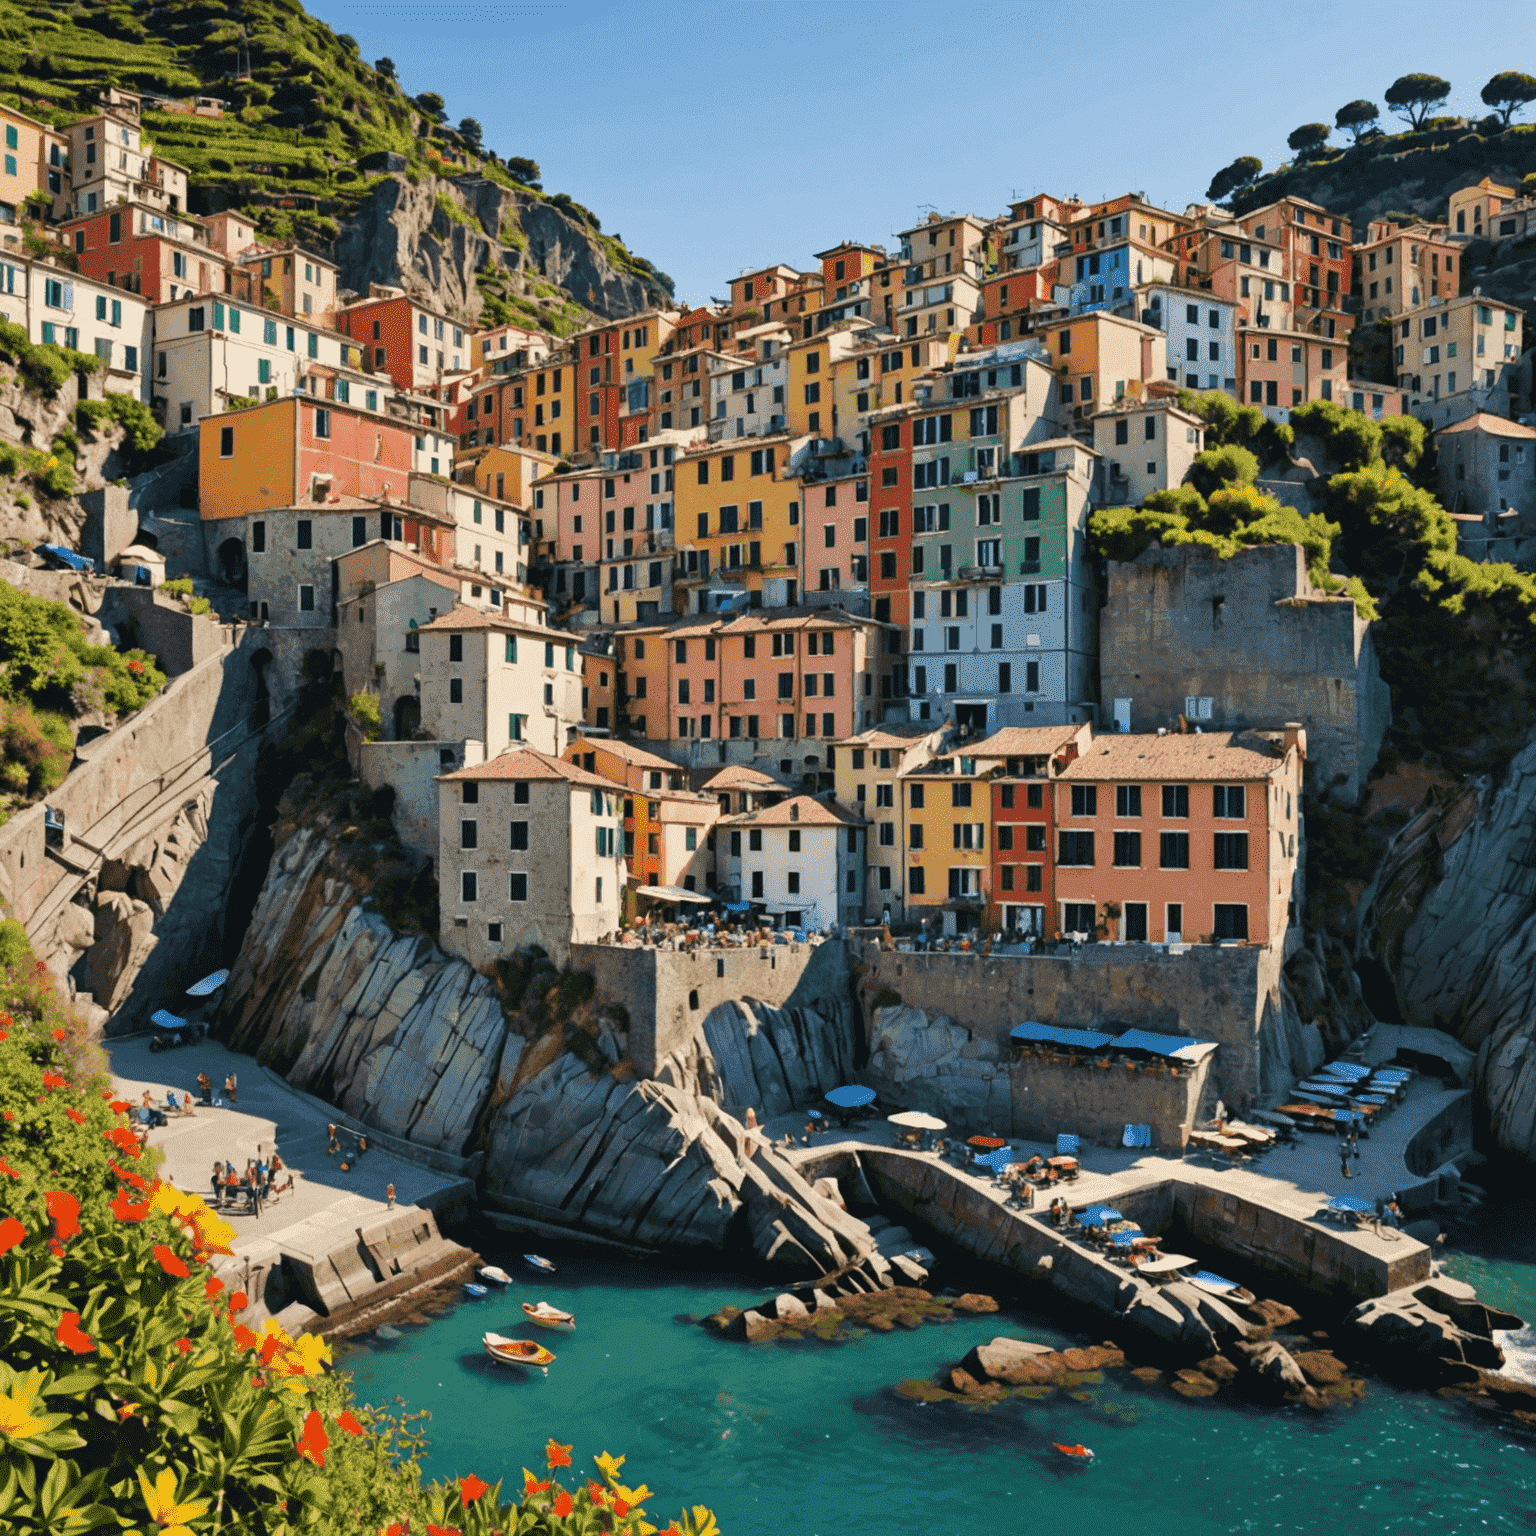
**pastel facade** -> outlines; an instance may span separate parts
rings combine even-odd
[[[1372,221],[1365,241],[1354,248],[1354,293],[1364,321],[1382,320],[1429,303],[1432,299],[1458,297],[1462,254],[1461,245],[1446,237],[1444,226],[1421,224],[1401,227],[1387,221]]]
[[[862,819],[804,794],[745,814],[721,818],[716,829],[717,846],[725,838],[728,860],[739,861],[739,884],[721,886],[727,897],[743,901],[784,927],[820,928],[859,921],[863,911],[864,847],[865,828]]]
[[[615,786],[549,754],[521,746],[478,765],[447,774],[439,780],[439,844],[437,857],[442,947],[480,969],[525,944],[539,944],[557,966],[566,964],[573,944],[593,943],[618,931],[625,866],[619,847]]]
[[[1512,392],[1514,368],[1523,351],[1523,314],[1518,307],[1476,295],[1467,295],[1404,313],[1393,320],[1394,361],[1398,369],[1398,383],[1410,412],[1437,428],[1480,411],[1509,416],[1519,409],[1518,394]]]
[[[1169,398],[1156,398],[1143,401],[1127,401],[1096,414],[1091,421],[1096,462],[1094,500],[1103,505],[1140,505],[1151,493],[1180,486],[1204,446],[1205,420],[1181,409]]]
[[[31,342],[56,345],[102,358],[109,365],[102,381],[107,389],[143,398],[152,324],[148,304],[137,296],[76,275],[47,262],[29,260],[7,254],[0,257],[0,318],[24,328]]]
[[[1141,290],[1141,318],[1166,333],[1167,380],[1192,390],[1220,390],[1236,396],[1238,388],[1238,366],[1236,319],[1239,312],[1238,302],[1155,282]]]
[[[425,306],[397,290],[375,289],[369,297],[337,309],[332,323],[362,348],[364,366],[373,372],[388,375],[402,389],[411,394],[429,393],[441,386],[444,375],[460,371],[469,359],[465,324],[440,311]]]
[[[1090,935],[1101,928],[1112,937],[1145,942],[1233,941],[1266,944],[1284,939],[1297,897],[1299,806],[1307,736],[1298,726],[1264,732],[1099,736],[1052,781],[1057,836],[1054,929],[1064,934]]]
[[[224,293],[228,284],[228,260],[210,247],[200,222],[183,213],[171,213],[158,206],[134,200],[70,219],[59,230],[74,252],[80,273],[96,281],[140,295],[151,304],[167,302],[189,295]]]

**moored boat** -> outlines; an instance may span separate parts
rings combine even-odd
[[[465,1294],[474,1299],[480,1299],[488,1295],[488,1287],[475,1282],[464,1282],[461,1287]]]
[[[500,1286],[507,1286],[513,1283],[512,1277],[503,1269],[494,1265],[481,1266],[478,1272],[481,1278]]]
[[[533,1341],[513,1339],[493,1332],[486,1332],[482,1338],[482,1344],[488,1356],[499,1363],[540,1370],[547,1377],[549,1364],[553,1363],[556,1357],[552,1352]]]
[[[1190,1283],[1209,1294],[1242,1305],[1251,1305],[1256,1299],[1253,1293],[1237,1283],[1209,1271],[1200,1270],[1188,1278]]]
[[[1068,1445],[1052,1442],[1053,1448],[1070,1459],[1080,1462],[1088,1463],[1094,1461],[1094,1451],[1081,1444]]]
[[[537,1304],[523,1303],[522,1310],[530,1321],[542,1327],[570,1331],[574,1331],[576,1323],[575,1314],[563,1311],[541,1300]]]
[[[523,1254],[524,1262],[534,1269],[547,1274],[552,1274],[556,1272],[556,1267],[551,1261],[537,1254]]]

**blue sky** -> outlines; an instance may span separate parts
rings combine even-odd
[[[1271,168],[1288,158],[1287,133],[1360,96],[1376,101],[1400,73],[1430,71],[1453,82],[1448,110],[1481,115],[1481,85],[1499,69],[1536,70],[1531,0],[1487,0],[1470,12],[1409,0],[1384,8],[1358,0],[1303,13],[1271,2],[1187,0],[1174,8],[878,0],[637,4],[441,4],[427,0],[308,0],[315,14],[358,39],[366,58],[393,57],[407,91],[441,93],[452,121],[474,115],[497,152],[537,159],[548,191],[566,191],[676,280],[679,297],[696,303],[724,293],[737,271],[777,260],[808,267],[811,254],[847,237],[886,245],[931,208],[996,215],[1012,197],[1043,190],[1091,199],[1133,189],[1174,210],[1203,195],[1213,173],[1238,154],[1257,154]]]

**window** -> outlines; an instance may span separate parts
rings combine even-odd
[[[463,703],[463,680],[459,678],[450,678],[449,683],[449,703]]]
[[[515,902],[526,902],[528,898],[528,877],[526,873],[518,872],[509,873],[509,900]]]
[[[1248,940],[1248,910],[1245,904],[1216,903],[1213,912],[1213,937],[1219,940]]]
[[[478,824],[476,820],[461,820],[461,849],[469,850],[476,849],[478,845]]]
[[[1031,824],[1026,827],[1026,851],[1037,852],[1046,852],[1046,827],[1042,824]]]
[[[1238,785],[1231,786],[1217,785],[1213,789],[1213,816],[1220,819],[1246,819],[1246,786]]]
[[[762,829],[749,829],[748,838],[748,851],[757,852],[762,851]]]
[[[1141,834],[1137,832],[1126,832],[1116,831],[1114,835],[1114,866],[1118,868],[1139,868],[1141,864]]]
[[[529,845],[528,836],[529,823],[525,821],[514,821],[509,824],[509,849],[516,851],[526,851]]]
[[[1092,934],[1097,926],[1096,907],[1091,903],[1078,903],[1068,902],[1063,904],[1063,932],[1069,933]]]
[[[317,439],[329,439],[331,435],[331,414],[329,410],[317,407],[315,414],[314,434]]]
[[[1088,867],[1094,865],[1094,834],[1090,831],[1062,831],[1059,835],[1059,864],[1066,866]]]
[[[225,426],[220,428],[220,458],[231,458],[234,454],[234,428]]]
[[[972,803],[972,786],[968,783],[957,783],[951,785],[951,807],[970,807]]]
[[[1189,834],[1182,832],[1161,832],[1160,837],[1160,867],[1164,869],[1189,869]]]
[[[296,523],[296,547],[300,550],[308,550],[313,548],[312,537],[313,523],[308,519],[298,519]]]
[[[473,903],[477,901],[478,876],[474,871],[462,871],[461,876],[461,900],[465,903]]]
[[[1134,818],[1141,816],[1141,785],[1118,785],[1116,789],[1116,818]]]
[[[1187,819],[1189,815],[1189,791],[1187,785],[1163,785],[1162,790],[1162,814],[1165,819]]]
[[[1076,784],[1071,786],[1071,815],[1075,817],[1091,817],[1097,815],[1096,802],[1096,786]]]
[[[251,529],[252,553],[260,553],[265,552],[266,542],[266,529],[264,519],[252,522]]]
[[[1219,870],[1245,870],[1249,868],[1248,855],[1248,833],[1216,833],[1214,839],[1215,848],[1214,867]]]

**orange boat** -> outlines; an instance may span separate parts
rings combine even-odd
[[[482,1342],[487,1354],[500,1363],[541,1370],[547,1377],[549,1364],[553,1363],[556,1357],[551,1351],[532,1341],[512,1339],[492,1332],[483,1334]]]
[[[1092,1450],[1080,1444],[1068,1445],[1052,1442],[1054,1448],[1063,1455],[1074,1460],[1085,1462],[1090,1462],[1094,1460],[1094,1454]]]

